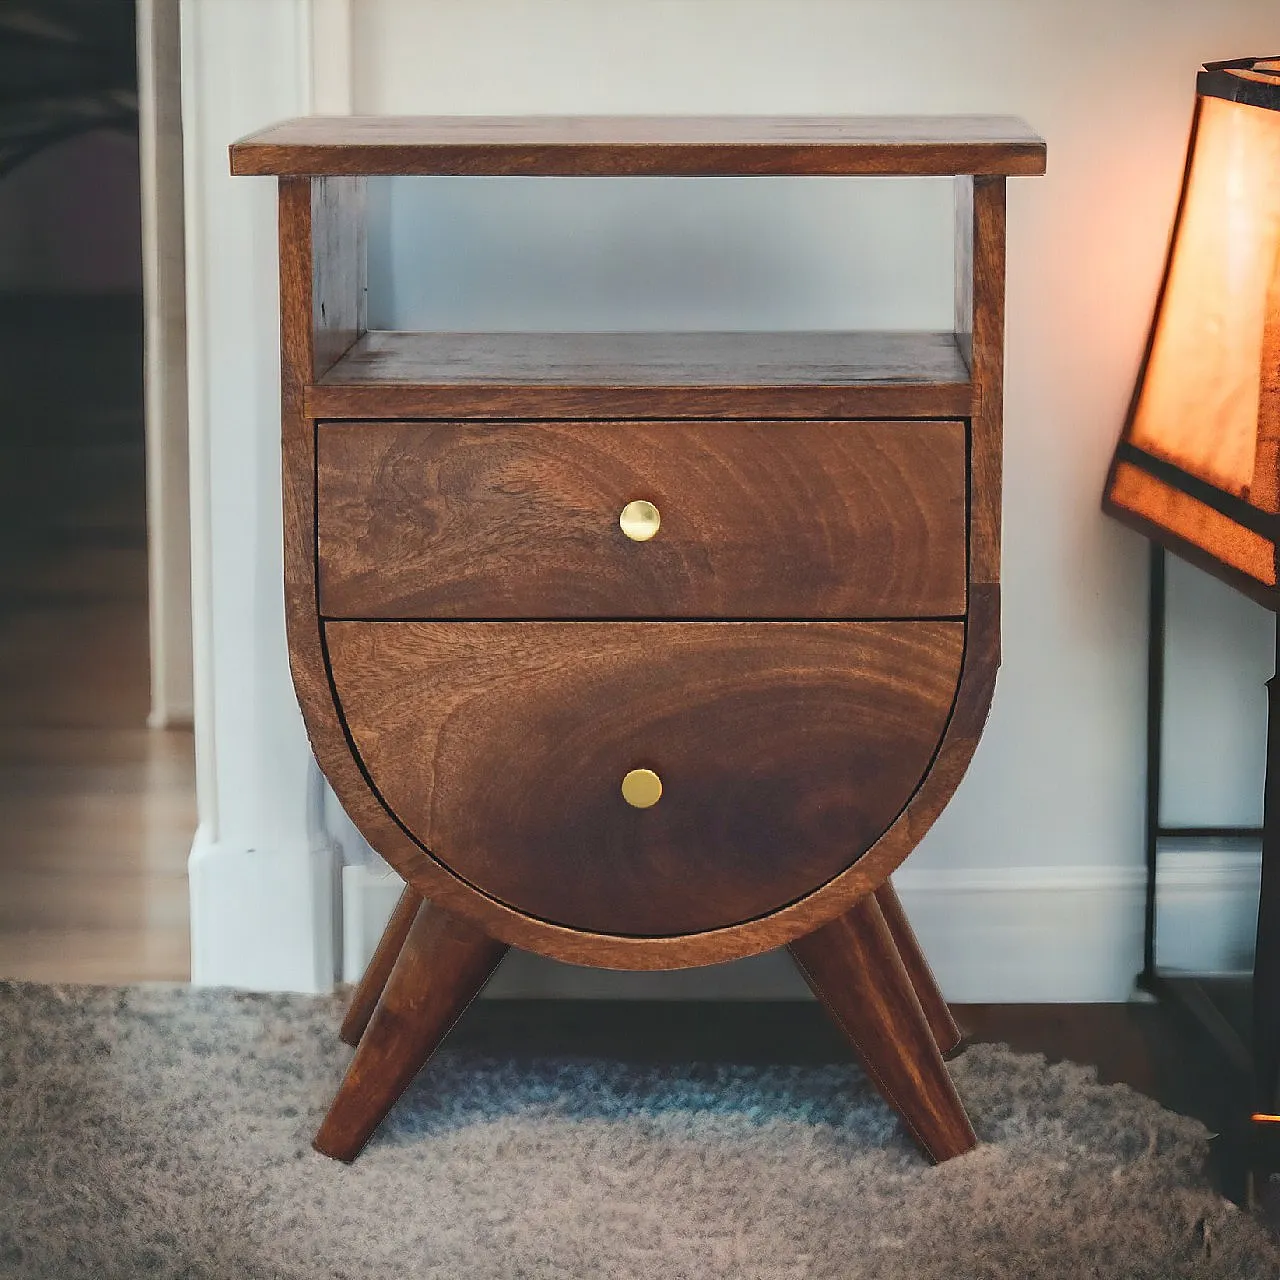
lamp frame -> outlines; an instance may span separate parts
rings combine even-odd
[[[1146,880],[1145,888],[1143,965],[1135,986],[1186,1013],[1214,1043],[1236,1080],[1247,1090],[1248,1114],[1240,1117],[1238,1131],[1222,1135],[1230,1150],[1223,1164],[1229,1178],[1238,1171],[1244,1180],[1223,1189],[1236,1198],[1253,1203],[1257,1197],[1259,1179],[1280,1169],[1280,1123],[1255,1117],[1280,1113],[1280,677],[1269,679],[1263,825],[1165,825],[1161,816],[1165,682],[1168,550],[1152,541],[1149,560],[1149,616],[1147,661],[1146,781],[1144,833]],[[1157,911],[1159,899],[1159,854],[1163,840],[1216,841],[1250,838],[1261,842],[1262,877],[1250,998],[1252,1027],[1241,1027],[1221,997],[1223,984],[1238,986],[1238,980],[1159,967],[1157,952]],[[1276,642],[1277,667],[1280,672],[1280,618],[1278,614]]]

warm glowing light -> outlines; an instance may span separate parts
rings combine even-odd
[[[1113,464],[1104,505],[1108,511],[1273,607],[1277,607],[1277,519],[1280,514],[1280,61],[1242,60],[1233,64],[1210,64],[1201,76],[1182,198],[1146,359],[1127,426]]]
[[[1251,1120],[1255,1122],[1280,1123],[1280,1115],[1267,1114],[1263,1113],[1255,1113],[1251,1116]]]
[[[1253,492],[1259,417],[1264,377],[1262,356],[1268,323],[1280,324],[1280,314],[1274,311],[1280,255],[1280,113],[1206,97],[1201,103],[1188,182],[1154,340],[1131,430],[1132,443],[1240,497]],[[1266,479],[1268,510],[1277,509],[1273,455],[1272,475]],[[1280,368],[1266,371],[1273,383],[1280,379]]]

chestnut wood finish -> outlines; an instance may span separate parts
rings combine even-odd
[[[475,927],[432,904],[418,905],[413,922],[338,1092],[313,1142],[316,1151],[346,1161],[354,1159],[370,1136],[492,974],[508,948]]]
[[[695,418],[966,417],[973,399],[968,367],[953,333],[905,332],[563,333],[413,333],[377,331],[364,334],[308,393],[307,412],[316,418],[434,418],[456,416],[551,418]]]
[[[965,608],[966,433],[963,423],[525,423],[321,423],[318,440],[318,534],[321,613],[335,618],[858,618],[962,616]],[[635,543],[619,528],[619,511],[635,497],[652,501],[662,514],[658,535]]]
[[[885,882],[874,895],[887,924],[895,946],[910,978],[940,1052],[946,1057],[960,1051],[966,1040],[941,992],[891,882]],[[352,995],[348,1011],[339,1037],[351,1046],[358,1043],[389,977],[395,958],[404,944],[422,898],[411,888],[406,886],[385,928],[369,966]]]
[[[280,275],[284,581],[285,613],[291,674],[314,753],[339,793],[349,796],[363,784],[348,751],[330,683],[317,610],[315,574],[315,423],[304,416],[304,393],[365,327],[364,182],[360,178],[316,180],[281,178],[278,197]]]
[[[999,661],[1000,466],[1005,174],[1043,172],[1044,144],[1020,122],[986,119],[312,120],[286,123],[233,147],[235,172],[279,174],[286,609],[294,682],[317,759],[356,826],[408,883],[343,1029],[361,1047],[316,1145],[350,1159],[511,943],[573,963],[656,969],[712,963],[787,945],[930,1154],[944,1159],[974,1142],[939,1057],[960,1038],[887,878],[924,835],[958,785],[983,729]],[[365,331],[363,175],[400,172],[524,174],[943,173],[956,175],[957,266],[954,334],[369,334]],[[663,523],[654,542],[623,545],[617,509],[637,496],[658,503]],[[657,770],[666,790],[653,809],[629,809],[618,792],[623,773],[638,766]]]
[[[1020,119],[998,116],[815,117],[811,116],[379,117],[312,117],[284,121],[235,143],[230,150],[233,174],[290,176],[415,174],[592,176],[863,175],[1042,174],[1045,169],[1045,144]]]
[[[942,994],[922,949],[891,883],[887,881],[875,893],[874,897],[891,935],[894,945],[905,968],[939,1050],[945,1057],[957,1051],[962,1045],[965,1038]]]
[[[406,886],[400,896],[361,981],[354,992],[339,1032],[339,1039],[354,1047],[359,1043],[388,981],[395,963],[407,939],[423,899],[415,890]]]
[[[966,622],[964,667],[952,718],[930,772],[906,810],[865,855],[818,892],[737,927],[683,937],[644,939],[567,929],[530,918],[480,893],[424,852],[387,811],[355,761],[335,700],[321,642],[316,591],[315,518],[315,424],[302,411],[328,365],[316,359],[315,323],[357,310],[363,295],[363,261],[339,270],[317,256],[316,247],[342,240],[343,228],[358,226],[361,185],[284,178],[280,180],[283,431],[285,475],[285,550],[286,606],[294,681],[317,760],[364,835],[409,883],[436,902],[477,921],[496,936],[568,962],[627,968],[672,968],[720,962],[779,946],[835,917],[884,881],[926,832],[958,784],[971,757],[988,710],[999,658],[999,592],[996,583],[974,585],[972,563]],[[991,413],[971,423],[971,448],[999,451],[999,417]],[[991,239],[981,226],[993,205],[976,202],[971,221],[977,242]],[[346,233],[357,259],[362,238]],[[987,272],[985,294],[995,289],[993,273]],[[973,475],[974,501],[982,497]]]
[[[974,585],[999,583],[1001,528],[1003,375],[1005,272],[1005,183],[1003,178],[961,177],[957,179],[957,262],[956,325],[958,341],[969,359],[973,388],[971,439],[970,582]]]
[[[434,857],[478,890],[529,916],[583,931],[641,936],[680,935],[725,928],[804,897],[843,871],[891,825],[925,775],[950,714],[962,660],[963,628],[959,623],[332,623],[325,628],[333,677],[355,750],[391,813]],[[654,769],[663,780],[663,797],[652,809],[634,810],[619,794],[622,775],[636,766]]]
[[[875,896],[868,896],[837,920],[790,944],[790,951],[804,977],[851,1044],[880,1093],[902,1117],[913,1137],[932,1159],[939,1162],[970,1151],[978,1141],[941,1056],[935,1037]]]

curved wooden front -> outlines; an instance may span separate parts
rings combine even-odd
[[[496,903],[538,920],[602,936],[669,937],[722,929],[779,911],[839,876],[892,827],[930,769],[952,711],[966,646],[964,622],[768,623],[444,623],[340,621],[323,626],[340,711],[368,780],[399,825],[438,862]],[[632,809],[620,795],[621,778],[637,766],[652,769],[663,779],[663,796],[651,809]]]

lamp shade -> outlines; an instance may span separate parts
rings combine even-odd
[[[1217,575],[1274,610],[1280,608],[1277,584],[1277,538],[1280,533],[1280,58],[1208,63],[1198,77],[1196,104],[1180,202],[1152,329],[1126,425],[1108,477],[1103,509],[1174,552]]]

